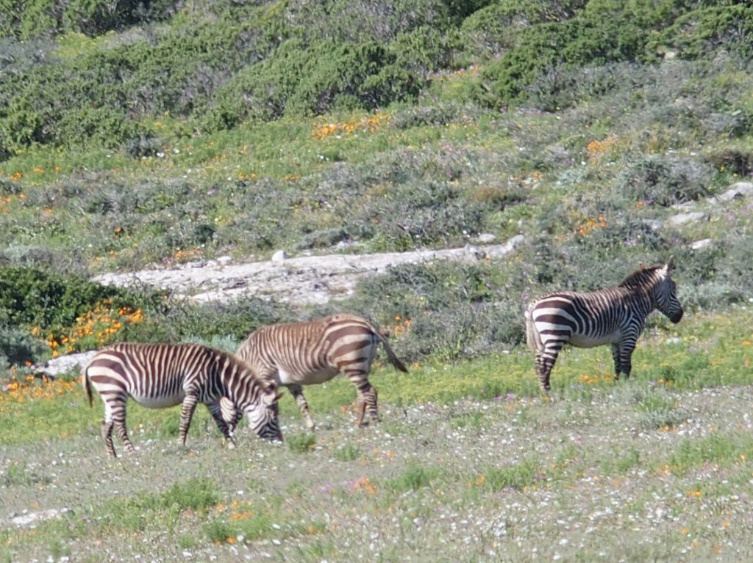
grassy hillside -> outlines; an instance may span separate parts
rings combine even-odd
[[[56,3],[40,0],[29,5],[11,3],[1,23],[0,140],[0,259],[9,288],[27,287],[28,276],[62,276],[74,295],[82,277],[108,270],[126,270],[227,255],[246,260],[284,248],[289,252],[326,252],[343,240],[351,253],[465,245],[482,232],[503,239],[522,233],[527,239],[512,261],[468,266],[405,267],[365,283],[357,298],[340,305],[390,325],[395,317],[412,320],[412,331],[401,351],[414,359],[470,355],[520,343],[522,302],[555,287],[589,289],[617,282],[638,265],[677,256],[681,297],[690,309],[722,309],[751,297],[751,202],[734,201],[713,207],[704,201],[751,174],[752,77],[747,36],[753,10],[746,3],[687,1],[457,2],[432,0],[378,4],[362,2],[131,3]],[[61,316],[37,311],[34,298],[24,304],[5,290],[0,315],[3,354],[18,363],[125,337],[136,339],[240,337],[259,322],[321,314],[284,307],[249,317],[257,302],[206,312],[149,296],[132,295],[119,304],[101,303],[88,294],[71,296]],[[702,222],[667,223],[685,203],[704,213]],[[209,315],[218,322],[181,328],[175,318]],[[82,328],[79,318],[98,307],[100,324]],[[80,338],[82,332],[113,329],[102,338]],[[130,324],[125,317],[138,309],[147,322]],[[713,243],[693,251],[690,244],[707,237]]]

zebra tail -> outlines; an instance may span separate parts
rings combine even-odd
[[[395,368],[404,373],[408,373],[408,369],[403,363],[396,355],[389,345],[386,337],[377,331],[373,331],[378,337],[382,344],[390,362]]]
[[[532,317],[531,310],[527,309],[525,313],[526,331],[526,340],[528,348],[534,353],[539,350],[542,344],[541,338]]]
[[[88,364],[83,371],[83,379],[84,385],[90,408],[93,406],[93,399],[92,394],[91,387],[88,375]]]

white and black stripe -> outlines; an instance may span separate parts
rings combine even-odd
[[[369,384],[368,376],[379,342],[383,345],[389,361],[398,370],[407,372],[405,365],[397,358],[384,337],[365,319],[350,314],[335,314],[315,321],[269,325],[260,328],[250,334],[235,354],[247,362],[260,377],[287,387],[293,395],[309,429],[315,428],[301,386],[326,382],[340,372],[348,377],[357,389],[358,425],[362,425],[367,408],[372,420],[378,420],[377,401],[377,391]],[[227,419],[232,427],[233,419]]]
[[[586,293],[570,292],[558,292],[547,295],[533,302],[526,311],[526,328],[528,345],[536,355],[536,371],[542,393],[550,389],[550,374],[560,351],[565,344],[584,348],[611,344],[616,376],[623,372],[628,378],[631,371],[631,356],[648,315],[656,308],[674,323],[679,322],[683,315],[683,309],[676,296],[676,286],[670,275],[674,265],[671,257],[666,264],[651,268],[641,268],[626,278],[618,286]]]
[[[180,441],[184,445],[194,410],[198,402],[207,405],[219,429],[232,446],[234,443],[231,430],[225,422],[219,400],[226,397],[237,410],[248,414],[250,424],[261,439],[282,440],[278,419],[277,388],[273,382],[259,380],[249,366],[231,354],[197,344],[153,344],[119,343],[98,352],[87,365],[83,373],[84,385],[91,406],[93,388],[101,395],[105,409],[101,432],[110,456],[116,456],[112,440],[112,431],[114,426],[127,452],[134,451],[125,427],[126,403],[129,397],[146,408],[163,408],[182,404],[180,427]]]

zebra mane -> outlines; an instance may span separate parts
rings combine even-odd
[[[656,277],[655,275],[656,271],[662,268],[662,265],[648,268],[642,267],[628,275],[618,286],[633,289],[644,288],[653,285],[656,281]]]

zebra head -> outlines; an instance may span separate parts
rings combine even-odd
[[[671,277],[671,273],[674,268],[674,263],[672,255],[666,264],[657,269],[660,279],[655,288],[655,294],[656,306],[659,311],[669,318],[671,322],[676,324],[682,319],[684,312],[676,293],[676,285],[674,281]]]
[[[243,409],[248,417],[249,425],[260,438],[265,440],[282,442],[283,439],[279,423],[279,415],[278,400],[280,395],[277,390],[276,386],[272,385],[261,390],[258,399],[247,404]]]

